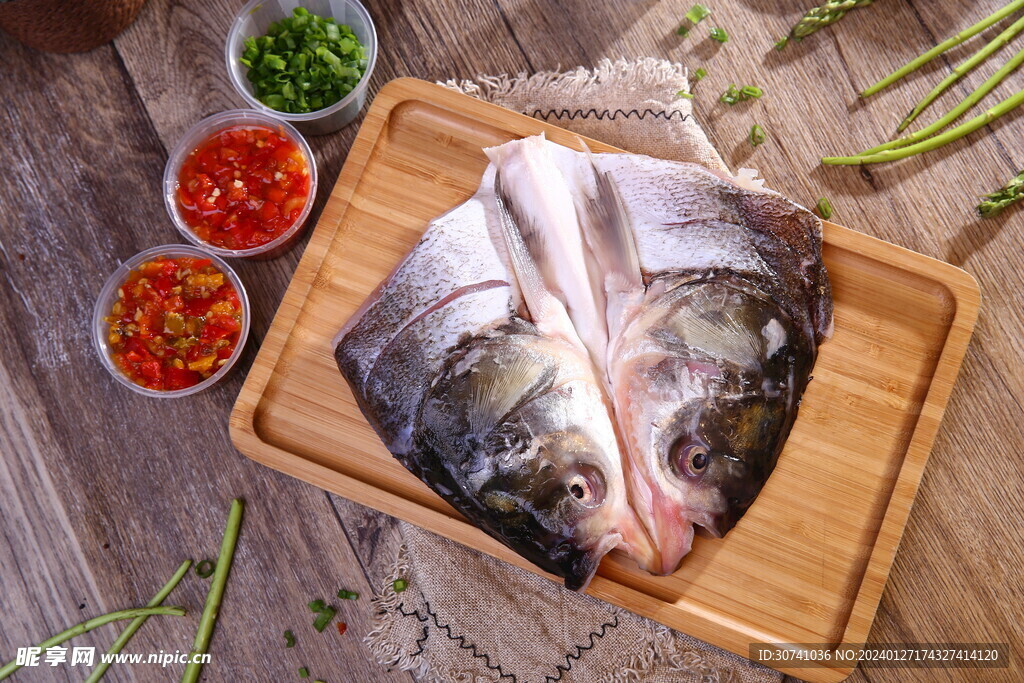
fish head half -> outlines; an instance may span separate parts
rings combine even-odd
[[[570,589],[579,590],[588,584],[603,556],[619,545],[633,552],[654,553],[652,544],[627,501],[620,454],[607,405],[586,358],[567,343],[535,335],[502,333],[475,337],[463,345],[433,384],[419,414],[415,435],[417,473],[474,523],[544,569],[563,578]]]
[[[638,510],[660,549],[660,573],[672,573],[691,547],[695,523],[720,538],[735,525],[759,493],[773,470],[796,413],[796,399],[804,387],[798,387],[814,359],[798,329],[768,296],[739,279],[713,274],[696,278],[672,278],[650,285],[644,310],[627,328],[618,346],[616,399],[634,476],[631,482]]]

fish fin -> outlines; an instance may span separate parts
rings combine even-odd
[[[522,219],[502,184],[500,172],[496,171],[494,182],[495,199],[502,227],[502,232],[519,286],[534,323],[544,332],[558,336],[578,345],[582,346],[563,303],[548,290],[538,264],[536,251],[541,240],[539,228],[527,219]],[[524,234],[532,236],[535,250],[532,250]]]
[[[525,353],[519,353],[499,368],[480,372],[472,369],[469,381],[471,394],[468,409],[468,422],[472,433],[482,439],[488,434],[518,406],[550,387],[554,381],[555,369]]]
[[[585,239],[598,263],[606,274],[606,283],[619,290],[643,287],[638,254],[627,211],[616,184],[611,175],[598,169],[593,154],[581,139],[594,186],[592,190],[586,189],[576,194],[579,198],[578,210]]]

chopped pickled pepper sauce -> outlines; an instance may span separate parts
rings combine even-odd
[[[226,276],[209,259],[186,257],[160,257],[142,264],[132,271],[118,290],[118,296],[106,321],[109,325],[108,342],[114,363],[132,382],[149,389],[170,391],[190,387],[210,377],[226,363],[234,351],[239,339],[242,323],[241,303],[238,293]]]
[[[255,125],[240,125],[224,129],[207,139],[187,156],[178,175],[178,202],[182,218],[201,240],[215,246],[235,250],[243,250],[258,247],[276,239],[296,223],[306,203],[310,190],[310,165],[297,143],[271,127]]]

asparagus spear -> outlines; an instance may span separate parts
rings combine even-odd
[[[1024,198],[1024,170],[1002,188],[995,192],[984,196],[983,200],[977,207],[978,214],[985,218],[992,217],[1011,204]]]
[[[148,603],[147,607],[159,607],[185,575],[192,564],[192,560],[184,560],[172,577]],[[135,618],[108,649],[106,654],[111,655],[119,653],[140,627],[144,624],[149,617],[145,615]],[[95,683],[103,678],[107,670],[111,666],[111,662],[101,661],[87,678],[85,683]]]
[[[776,43],[777,49],[783,49],[790,40],[798,41],[824,27],[833,24],[843,17],[849,10],[869,5],[873,0],[830,0],[822,5],[809,10],[790,31],[788,35]]]
[[[881,90],[916,70],[944,52],[983,31],[1024,6],[1024,0],[1014,0],[1001,9],[922,54],[918,57],[861,92],[860,96],[865,98]]]
[[[59,645],[76,636],[87,632],[114,621],[132,619],[156,615],[184,616],[185,610],[180,607],[173,607],[157,606],[151,607],[122,610],[106,614],[87,620],[69,628],[39,643],[38,647],[44,651],[49,648]],[[0,667],[0,681],[6,678],[22,667],[15,659]]]
[[[860,165],[898,160],[938,148],[966,136],[1009,112],[1024,103],[1024,89],[991,108],[973,119],[945,132],[914,144],[894,149],[889,149],[875,153],[843,157],[827,157],[822,159],[822,164],[833,165]]]
[[[858,156],[864,156],[887,150],[903,147],[927,138],[936,133],[958,118],[982,99],[1011,73],[1024,63],[1024,50],[1020,51],[958,105],[945,115],[925,128],[898,139],[877,146],[863,152]]]
[[[201,617],[189,659],[182,677],[182,683],[197,683],[203,665],[195,657],[207,652],[217,618],[230,571],[242,520],[243,504],[242,499],[234,499],[231,504],[221,547],[212,581]]]
[[[907,128],[909,124],[950,86],[994,53],[1006,45],[1010,40],[1024,29],[1024,16],[1014,23],[970,58],[960,64],[927,95],[915,107],[898,126],[897,132],[901,132]]]

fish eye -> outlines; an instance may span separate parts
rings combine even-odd
[[[604,500],[604,489],[603,480],[597,470],[586,466],[573,474],[566,482],[566,489],[573,500],[578,504],[587,508],[594,508],[600,506]]]
[[[700,477],[710,464],[711,456],[707,448],[703,445],[690,443],[678,446],[674,449],[674,456],[670,461],[677,474],[692,477]]]

